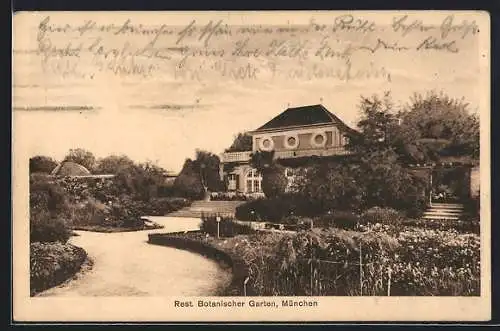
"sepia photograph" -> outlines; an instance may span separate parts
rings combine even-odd
[[[273,320],[488,320],[490,316],[490,165],[489,161],[490,71],[489,18],[486,12],[357,12],[20,12],[13,17],[13,264],[14,311],[20,320],[132,320],[136,321]]]

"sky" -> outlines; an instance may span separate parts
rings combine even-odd
[[[13,113],[13,132],[25,155],[48,155],[60,161],[71,147],[88,149],[98,157],[114,154],[125,154],[137,161],[153,161],[170,171],[179,172],[185,159],[194,155],[195,148],[219,154],[232,143],[233,138],[238,132],[255,129],[289,107],[321,103],[352,127],[356,125],[360,97],[390,91],[397,106],[405,104],[414,93],[425,93],[431,90],[442,91],[453,97],[462,98],[470,104],[469,109],[476,112],[486,110],[481,86],[485,76],[484,60],[486,53],[479,34],[462,38],[460,32],[444,39],[456,41],[457,52],[429,50],[417,52],[414,47],[428,36],[438,36],[441,31],[415,33],[404,36],[387,27],[392,18],[365,14],[361,18],[375,21],[380,30],[371,33],[339,32],[316,33],[298,32],[286,36],[274,34],[249,38],[250,48],[265,48],[274,41],[287,41],[290,48],[297,41],[315,50],[325,37],[341,49],[347,44],[375,46],[379,38],[413,48],[402,51],[387,50],[358,52],[351,56],[352,69],[390,73],[390,79],[384,76],[346,81],[335,77],[304,79],[289,74],[303,68],[344,68],[344,62],[337,60],[325,61],[312,56],[307,58],[266,56],[244,58],[229,56],[235,42],[246,38],[232,35],[212,36],[208,48],[227,51],[223,59],[193,56],[183,70],[175,71],[175,61],[158,58],[136,58],[137,63],[156,66],[150,76],[116,74],[97,70],[95,54],[82,54],[78,57],[54,55],[54,50],[43,65],[43,55],[34,52],[40,44],[37,38],[38,26],[47,14],[25,15],[14,18]],[[67,33],[46,32],[47,49],[80,44],[88,45],[97,40],[107,47],[121,47],[126,42],[141,45],[152,38],[142,34],[116,36],[109,33],[86,32],[83,36],[75,31]],[[178,34],[193,18],[203,27],[211,18],[205,15],[129,15],[133,24],[147,26],[164,24]],[[122,13],[113,17],[87,13],[78,16],[50,14],[50,24],[81,26],[87,19],[102,24],[122,24],[128,18]],[[259,24],[263,22],[271,27],[290,23],[290,16],[276,17],[252,15],[236,15],[212,17],[216,21],[220,18],[230,25]],[[237,79],[221,69],[225,65],[229,68],[258,68],[256,79]],[[174,43],[178,35],[160,37],[156,43],[164,47],[183,46]],[[297,16],[291,25],[308,23],[311,13]],[[329,23],[339,14],[318,15],[316,20]],[[183,42],[191,47],[202,45],[203,41],[186,38]],[[432,16],[428,19],[439,24],[446,15]],[[272,76],[271,65],[277,66],[283,74]],[[74,111],[69,107],[94,107],[90,110]],[[197,69],[200,79],[188,78]],[[464,19],[455,17],[456,25]]]

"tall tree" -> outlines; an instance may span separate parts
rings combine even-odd
[[[396,136],[395,129],[398,123],[398,117],[393,108],[393,104],[391,96],[389,92],[385,92],[382,99],[376,95],[369,97],[361,97],[359,108],[361,112],[361,118],[357,124],[358,128],[362,134],[352,137],[349,141],[348,148],[360,155],[364,155],[367,153],[393,148]]]
[[[54,168],[58,165],[58,162],[56,161],[52,158],[47,156],[35,156],[29,159],[29,172],[32,173],[46,173],[50,174]]]
[[[203,198],[206,192],[201,182],[200,174],[199,173],[199,169],[196,169],[194,161],[190,159],[186,159],[186,160],[181,171],[174,181],[174,188],[177,193],[183,196],[185,196],[191,199],[199,199]]]
[[[252,140],[252,136],[245,132],[242,132],[238,133],[233,142],[231,146],[224,151],[229,152],[236,152],[251,151],[253,146],[251,145],[253,144]]]
[[[223,183],[220,178],[219,171],[220,160],[218,156],[212,153],[206,151],[200,150],[196,150],[196,158],[194,161],[194,165],[195,169],[199,172],[201,182],[204,188],[205,192],[210,191],[218,191],[223,189]]]
[[[479,119],[477,115],[469,112],[469,104],[462,99],[453,98],[443,93],[438,93],[431,91],[424,95],[420,94],[416,94],[411,98],[410,102],[402,113],[402,122],[405,128],[414,128],[419,134],[419,141],[428,155],[445,156],[449,155],[454,156],[467,156],[475,159],[479,157],[479,138],[480,134]]]
[[[174,185],[177,189],[194,198],[199,198],[203,196],[208,197],[208,192],[210,191],[214,192],[224,190],[224,184],[219,175],[219,170],[220,160],[218,156],[209,152],[201,150],[196,150],[195,160],[187,159],[179,175],[176,179]]]
[[[121,169],[128,168],[134,166],[134,162],[128,156],[124,155],[111,155],[100,159],[96,162],[95,173],[100,174],[116,174]]]
[[[116,182],[119,183],[119,187],[124,187],[128,193],[133,195],[139,199],[147,201],[156,196],[157,192],[159,186],[163,185],[164,181],[164,176],[165,170],[162,168],[150,162],[143,163],[130,165],[132,166],[120,167],[116,173]]]
[[[285,168],[278,163],[274,158],[274,151],[257,151],[252,154],[250,164],[262,174],[262,189],[267,198],[273,198],[277,197],[285,193],[288,181],[285,175]]]
[[[386,92],[382,98],[375,96],[368,98],[362,97],[360,105],[361,118],[357,125],[362,135],[352,138],[348,147],[359,155],[364,155],[374,152],[384,151],[390,149],[397,153],[399,162],[407,163],[414,162],[438,161],[443,156],[467,156],[476,159],[479,155],[479,123],[477,116],[468,112],[467,105],[463,100],[453,99],[442,93],[429,92],[425,97],[417,94],[413,97],[408,105],[402,109],[396,110],[393,104],[390,93]]]
[[[74,149],[70,149],[64,160],[74,162],[83,166],[92,172],[94,169],[95,164],[96,160],[95,156],[89,151],[81,148],[78,148]]]

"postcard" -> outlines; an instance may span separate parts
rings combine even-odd
[[[118,12],[18,12],[13,15],[13,188],[13,321],[17,322],[143,322],[466,321],[485,321],[491,319],[490,112],[490,36],[489,13],[477,11],[292,11]]]

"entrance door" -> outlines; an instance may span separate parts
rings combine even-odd
[[[237,189],[237,175],[235,174],[228,174],[228,191],[236,191]]]
[[[432,172],[432,180],[431,201],[437,203],[460,203],[467,199],[470,186],[469,173],[469,169],[465,167],[452,167],[446,168],[435,168]]]

